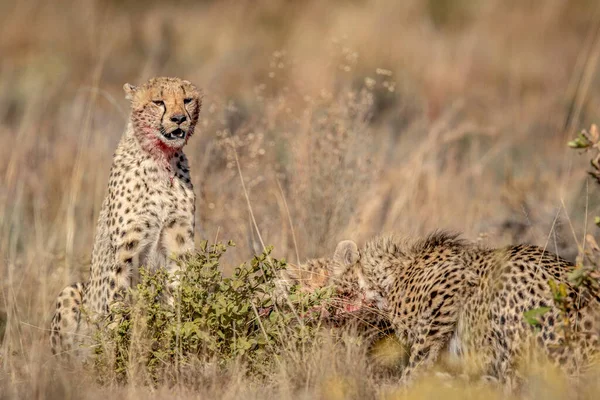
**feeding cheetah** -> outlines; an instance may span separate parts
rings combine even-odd
[[[444,356],[475,364],[475,371],[485,376],[491,376],[513,388],[520,380],[518,366],[532,346],[538,346],[547,357],[571,376],[576,375],[592,364],[597,353],[600,330],[600,298],[597,290],[584,286],[576,287],[569,282],[568,275],[575,267],[554,254],[535,246],[519,245],[498,249],[490,249],[466,242],[451,234],[437,232],[424,239],[413,241],[399,239],[392,236],[380,236],[370,241],[361,249],[352,241],[341,241],[327,267],[335,284],[345,287],[360,287],[359,293],[389,315],[396,334],[410,349],[408,364],[403,370],[401,380],[408,384],[421,372]],[[569,305],[562,314],[555,302],[549,284],[550,280],[564,284]],[[524,318],[525,311],[549,307],[539,318],[539,329],[535,329]]]
[[[115,153],[110,173],[107,193],[100,212],[95,234],[89,283],[70,285],[62,291],[56,301],[56,309],[51,325],[51,347],[54,353],[68,351],[88,333],[79,305],[94,319],[109,314],[109,305],[138,282],[140,265],[152,270],[164,265],[170,273],[177,269],[177,258],[194,249],[195,211],[195,196],[189,173],[188,161],[182,150],[194,132],[201,107],[201,93],[192,83],[181,79],[160,77],[151,79],[140,87],[124,84],[125,97],[131,102],[130,120]]]

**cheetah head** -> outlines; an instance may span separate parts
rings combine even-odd
[[[338,243],[334,254],[333,261],[332,277],[341,290],[348,290],[352,293],[359,293],[362,299],[362,304],[374,305],[381,310],[387,310],[388,306],[386,301],[370,273],[371,271],[363,266],[361,254],[356,243],[351,240],[345,240]]]
[[[176,78],[159,77],[151,79],[141,86],[134,86],[126,83],[123,87],[127,98],[131,103],[131,118],[135,134],[140,138],[142,144],[147,147],[171,152],[183,147],[192,135],[198,120],[202,101],[200,91],[189,81]]]
[[[318,306],[310,311],[307,315],[315,311],[327,326],[338,328],[347,328],[369,339],[375,339],[378,335],[392,333],[391,323],[386,314],[381,312],[375,308],[373,303],[367,302],[358,285],[358,280],[349,278],[351,274],[336,275],[342,267],[339,258],[324,258],[310,259],[303,263],[297,264],[288,264],[287,268],[281,271],[274,294],[277,302],[284,301],[286,295],[290,294],[291,287],[297,285],[296,290],[312,294],[315,290],[330,287],[335,290],[333,296],[324,307]]]
[[[276,285],[277,289],[275,295],[278,300],[282,300],[286,295],[290,293],[292,286],[296,286],[296,290],[307,293],[311,293],[316,290],[328,287],[332,287],[336,293],[334,299],[339,300],[340,310],[345,312],[354,311],[360,308],[362,299],[359,292],[357,284],[348,280],[338,281],[334,275],[337,262],[331,258],[318,258],[316,259],[310,259],[303,263],[297,265],[289,263],[286,269],[282,271]]]
[[[281,271],[279,279],[277,280],[278,286],[282,291],[281,293],[289,293],[292,286],[297,285],[300,291],[310,293],[317,289],[323,288],[328,285],[331,272],[331,259],[319,258],[317,259],[308,259],[305,263],[297,265],[289,263],[287,268]]]

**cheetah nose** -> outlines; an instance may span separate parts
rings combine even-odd
[[[175,123],[180,124],[186,121],[186,116],[182,114],[178,114],[171,116],[170,120]]]

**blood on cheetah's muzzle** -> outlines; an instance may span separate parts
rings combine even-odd
[[[176,128],[176,129],[170,132],[164,133],[163,134],[164,137],[169,140],[183,139],[186,135],[186,132],[180,128]]]

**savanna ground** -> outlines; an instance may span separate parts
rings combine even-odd
[[[501,396],[499,391],[459,385],[451,389],[437,382],[423,383],[407,394],[379,381],[361,349],[341,349],[326,342],[287,356],[268,379],[254,382],[233,365],[225,374],[199,367],[203,385],[151,388],[133,383],[97,385],[91,374],[59,370],[46,345],[54,296],[68,283],[87,278],[94,228],[105,189],[112,155],[124,128],[128,110],[121,88],[124,82],[138,84],[155,75],[181,76],[204,88],[204,104],[198,129],[187,148],[197,193],[197,240],[233,241],[238,245],[224,256],[225,273],[262,250],[263,242],[274,246],[273,256],[295,262],[331,254],[338,240],[350,238],[360,242],[384,230],[419,236],[439,227],[464,232],[465,237],[495,245],[522,242],[539,244],[573,261],[586,233],[596,233],[592,218],[600,213],[597,187],[586,175],[588,159],[565,146],[578,131],[600,121],[600,3],[594,0],[502,1],[431,0],[427,1],[137,1],[10,0],[0,2],[0,242],[0,311],[7,315],[0,355],[0,398],[99,398],[109,396],[132,398],[265,398],[364,398],[407,395],[411,398],[473,398]],[[533,398],[566,398],[572,394],[567,387],[541,373]]]

